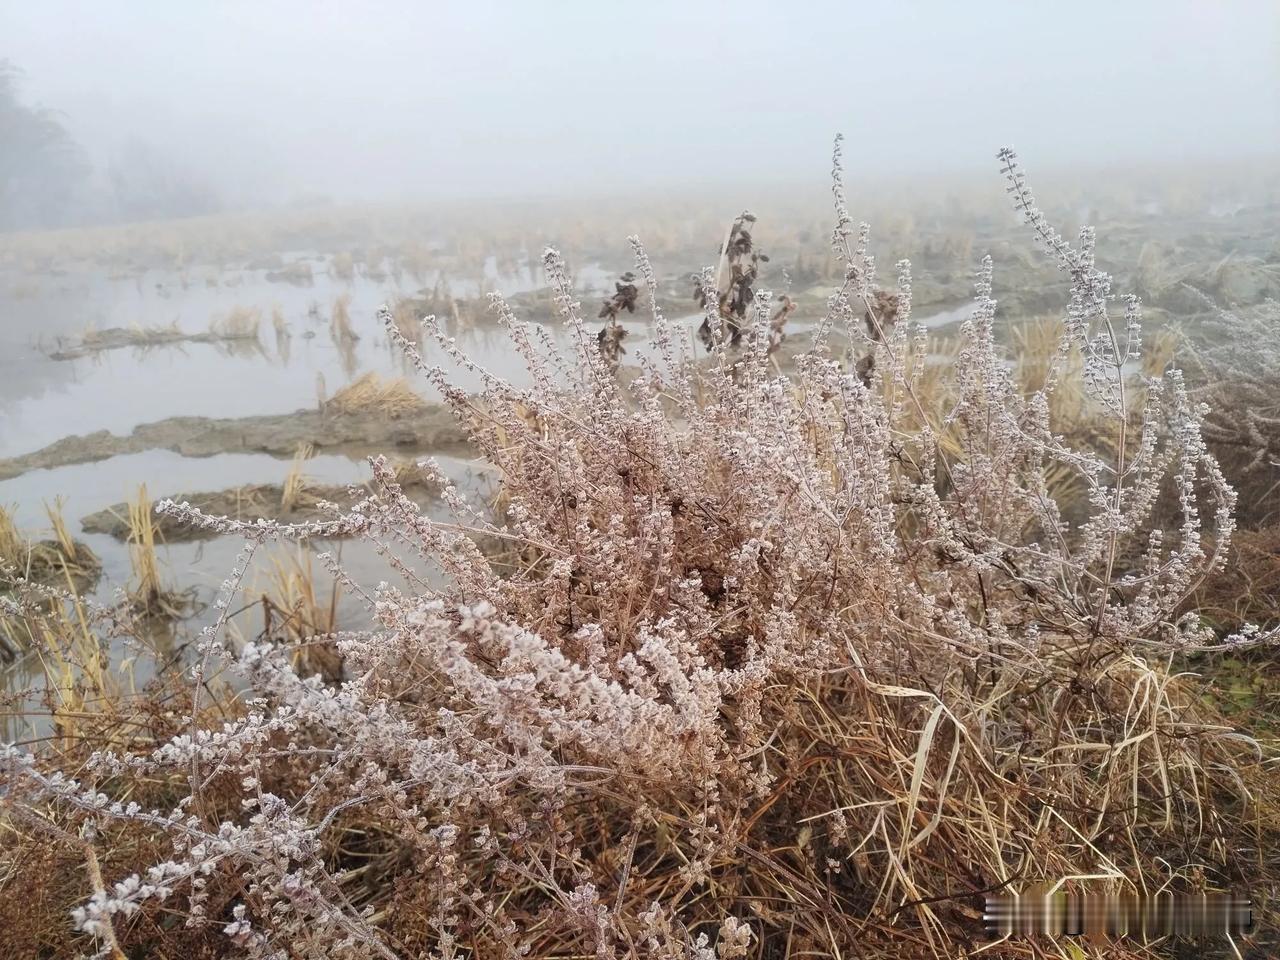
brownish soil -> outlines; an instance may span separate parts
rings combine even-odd
[[[301,444],[310,444],[316,452],[342,453],[357,456],[413,450],[444,451],[466,447],[467,434],[445,406],[429,405],[393,419],[376,412],[335,416],[315,410],[301,410],[294,413],[236,418],[176,417],[137,426],[127,437],[104,431],[66,437],[34,452],[0,460],[0,481],[34,470],[91,462],[153,449],[167,449],[192,458],[232,452],[266,453],[283,458],[292,458]]]
[[[0,558],[11,565],[12,573],[30,581],[62,588],[68,588],[68,576],[72,585],[78,592],[97,582],[102,570],[101,560],[87,544],[77,540],[71,542],[71,552],[67,553],[59,541],[51,539],[23,543],[17,556]]]
[[[243,335],[212,331],[189,333],[177,329],[135,330],[113,327],[89,334],[76,341],[49,352],[48,356],[55,360],[72,360],[103,351],[133,347],[141,348],[184,343],[210,343],[256,339],[256,335]]]
[[[207,514],[241,520],[268,519],[290,524],[332,519],[334,514],[319,505],[325,501],[343,506],[351,503],[353,498],[347,485],[307,485],[286,509],[283,502],[284,488],[276,484],[255,484],[213,492],[175,494],[168,498],[178,502],[187,502]],[[81,526],[86,533],[107,534],[121,541],[127,540],[130,534],[127,503],[120,503],[81,518]],[[185,524],[166,514],[152,517],[157,537],[169,543],[211,539],[219,535],[215,532]],[[399,477],[403,491],[421,506],[436,497],[438,488],[411,470]]]

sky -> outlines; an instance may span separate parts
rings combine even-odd
[[[659,185],[826,178],[833,133],[844,131],[853,175],[989,170],[996,148],[1010,142],[1030,162],[1058,165],[1280,157],[1280,0],[1072,0],[1068,2],[711,2],[651,0],[623,4],[607,0],[279,2],[0,0],[0,54],[24,70],[27,99],[64,111],[67,125],[99,162],[119,154],[129,139],[141,137],[236,200],[284,202],[310,194],[348,201],[640,191]]]

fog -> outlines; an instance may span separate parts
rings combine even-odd
[[[1009,141],[1043,166],[1263,158],[1280,152],[1280,5],[1273,2],[1079,2],[1070,4],[956,3],[640,3],[268,3],[178,4],[157,0],[110,4],[0,2],[0,57],[19,69],[22,100],[55,109],[95,170],[126,167],[139,152],[216,194],[219,205],[246,206],[319,198],[348,201],[629,192],[670,184],[817,181],[824,176],[833,132],[850,138],[849,168],[861,175],[989,169],[996,147]]]

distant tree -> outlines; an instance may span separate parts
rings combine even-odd
[[[194,216],[214,212],[220,207],[219,197],[211,185],[145,140],[133,136],[109,165],[108,177],[118,215],[128,221]]]
[[[8,60],[0,60],[0,229],[55,226],[66,222],[78,188],[90,170],[83,151],[64,127],[57,112],[46,108],[24,105],[19,98],[20,70]]]

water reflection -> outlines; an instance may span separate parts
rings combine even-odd
[[[440,314],[447,331],[481,363],[517,380],[521,371],[495,334],[491,320],[471,308],[459,309],[458,298],[475,298],[482,289],[495,288],[513,296],[541,287],[540,273],[525,263],[513,273],[452,282],[429,270],[417,275],[369,266],[345,279],[308,270],[309,282],[298,285],[266,279],[303,260],[283,257],[284,269],[233,270],[207,276],[202,284],[181,272],[147,270],[128,277],[95,271],[74,275],[55,289],[44,285],[21,299],[13,298],[11,285],[0,285],[0,457],[35,451],[60,437],[106,430],[122,435],[140,424],[172,416],[241,417],[267,413],[285,413],[312,405],[317,378],[323,376],[332,392],[367,372],[414,378],[413,386],[431,398],[431,390],[392,348],[376,320],[376,309],[383,303],[416,296],[451,305]],[[271,304],[271,324],[260,324],[257,337],[103,350],[69,360],[53,360],[47,355],[55,341],[76,342],[88,330],[151,330],[175,325],[187,334],[203,334],[239,312],[257,311]],[[594,265],[578,280],[585,300],[609,275]],[[331,313],[341,302],[351,335],[342,334]],[[479,382],[462,373],[460,385],[473,389]],[[491,258],[485,269],[497,270],[497,261]]]

